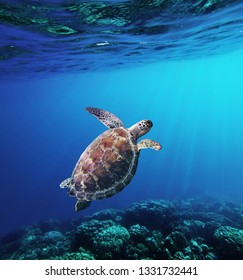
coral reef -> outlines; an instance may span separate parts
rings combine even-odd
[[[8,234],[0,239],[0,259],[42,259],[65,260],[120,259],[166,259],[177,260],[186,259],[190,260],[235,259],[243,259],[243,212],[242,207],[230,202],[221,201],[207,197],[175,201],[151,200],[136,202],[128,209],[124,210],[106,209],[79,220],[65,222],[56,220],[46,221]]]
[[[242,230],[228,226],[222,226],[217,229],[214,234],[215,240],[216,238],[216,243],[218,251],[220,251],[223,258],[232,259],[243,259],[243,230]]]
[[[124,223],[130,225],[137,223],[145,226],[151,229],[158,229],[162,230],[164,234],[171,232],[173,225],[176,220],[175,212],[175,208],[172,203],[161,200],[156,201],[154,200],[148,200],[150,201],[145,201],[134,203],[134,205],[124,213]]]

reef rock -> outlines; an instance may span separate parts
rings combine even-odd
[[[50,220],[28,227],[19,230],[0,238],[0,259],[31,259],[36,260],[41,259],[72,260],[107,259],[129,259],[138,260],[142,259],[163,260],[182,260],[243,259],[242,206],[231,203],[209,199],[194,199],[172,202],[161,200],[149,200],[134,203],[131,207],[125,210],[118,210],[108,209],[95,213],[91,216],[70,221]]]
[[[140,224],[134,224],[136,225],[132,225],[129,229],[129,233],[131,238],[134,243],[144,242],[146,237],[149,235],[149,230],[144,226],[138,225]]]
[[[96,220],[112,220],[118,222],[122,219],[122,217],[123,211],[115,209],[104,209],[104,210],[97,212],[86,218],[89,220],[95,219]]]
[[[144,201],[135,203],[131,208],[126,211],[124,215],[123,222],[126,225],[128,225],[136,223],[144,226],[150,229],[154,230],[158,229],[159,230],[166,235],[170,233],[173,227],[176,217],[175,212],[175,208],[172,203],[161,200],[156,201],[154,200],[149,201]]]
[[[223,259],[243,259],[243,230],[235,228],[228,226],[222,226],[216,230],[214,234],[214,238],[216,239],[216,246],[219,252]]]
[[[109,259],[116,258],[120,254],[123,247],[129,239],[130,235],[127,229],[111,220],[99,221],[94,219],[83,223],[77,228],[75,235],[75,248],[82,246],[85,248],[91,248],[95,252],[95,256],[100,259]]]
[[[95,250],[95,251],[99,257],[99,258],[110,259],[119,259],[121,255],[122,249],[124,248],[130,237],[130,235],[126,228],[123,227],[119,225],[115,225],[100,231],[93,239],[93,243]]]

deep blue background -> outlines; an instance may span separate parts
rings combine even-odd
[[[0,208],[1,222],[0,235],[16,228],[50,218],[67,219],[79,217],[109,207],[121,208],[128,207],[132,202],[147,198],[170,199],[192,197],[202,194],[213,194],[226,199],[242,201],[243,193],[243,65],[243,52],[227,54],[193,60],[153,64],[139,68],[65,76],[61,75],[55,78],[0,81],[0,171],[1,185]],[[162,151],[142,150],[136,175],[130,185],[117,195],[109,199],[93,202],[87,210],[78,213],[74,211],[75,199],[68,196],[65,190],[59,189],[59,183],[70,175],[81,153],[91,141],[107,128],[83,109],[87,106],[99,107],[110,111],[119,117],[127,127],[142,119],[151,119],[154,125],[151,131],[142,138],[154,139],[163,145]]]

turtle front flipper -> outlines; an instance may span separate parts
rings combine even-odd
[[[91,114],[95,116],[97,118],[106,126],[111,129],[113,128],[124,127],[124,126],[120,119],[116,117],[116,116],[109,112],[98,108],[88,107],[87,106],[86,111],[87,111]]]
[[[91,203],[91,201],[83,200],[79,200],[76,202],[75,209],[77,212],[81,210],[83,210],[88,207]]]
[[[141,141],[137,144],[138,150],[149,148],[157,150],[161,150],[162,148],[162,146],[157,142],[149,139],[145,139]]]

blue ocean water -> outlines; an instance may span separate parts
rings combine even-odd
[[[43,66],[43,73],[32,75],[30,68],[23,66],[23,70],[14,67],[14,58],[1,60],[0,107],[0,175],[2,187],[0,209],[1,220],[0,235],[4,234],[17,228],[48,219],[70,219],[90,214],[102,209],[111,208],[124,209],[134,202],[146,199],[180,199],[208,194],[242,203],[243,191],[243,128],[243,88],[242,69],[243,53],[241,45],[243,41],[243,32],[238,25],[234,32],[237,36],[225,36],[225,41],[211,38],[208,49],[216,49],[215,53],[208,54],[206,40],[202,48],[187,59],[183,52],[180,57],[180,46],[172,52],[177,51],[176,60],[163,58],[151,51],[145,52],[147,60],[140,57],[138,64],[133,56],[131,63],[122,67],[108,65],[100,69],[104,61],[116,60],[122,63],[122,58],[113,54],[112,59],[109,52],[102,54],[102,61],[97,62],[96,71],[69,71],[62,67],[62,71],[53,74],[48,71],[48,64],[38,60],[38,54],[26,58],[31,65]],[[93,202],[87,210],[76,213],[74,209],[75,199],[69,197],[66,191],[59,188],[60,182],[71,175],[73,169],[80,155],[91,141],[107,128],[83,109],[88,106],[97,107],[110,111],[122,120],[127,128],[142,119],[152,119],[154,126],[145,137],[159,142],[164,146],[161,151],[141,150],[137,172],[132,181],[122,192],[108,199]],[[91,53],[85,59],[85,65],[89,63],[89,58],[93,64]],[[217,47],[222,44],[222,49],[217,54]],[[75,62],[82,68],[82,60]],[[4,28],[15,28],[4,23]],[[234,20],[229,16],[229,22]],[[20,29],[14,32],[24,32]],[[149,37],[150,42],[155,38]],[[55,50],[53,54],[55,60]]]

